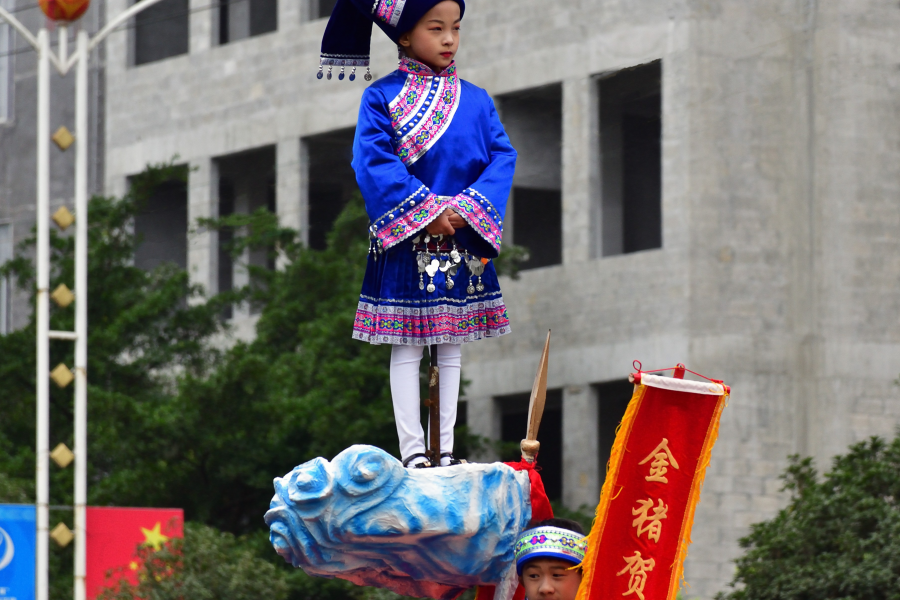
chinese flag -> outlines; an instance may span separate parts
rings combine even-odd
[[[140,566],[137,554],[138,545],[146,545],[158,550],[170,539],[183,537],[183,509],[120,508],[116,507],[86,507],[86,591],[88,600],[96,598],[104,587],[112,586],[122,576],[132,583],[137,583],[137,571]]]
[[[604,600],[624,597],[630,600],[674,600],[679,588],[695,510],[718,431],[720,415],[730,392],[729,388],[718,382],[699,382],[637,373],[634,393],[617,434],[583,565],[583,580],[576,600]]]

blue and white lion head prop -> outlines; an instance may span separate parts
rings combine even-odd
[[[297,467],[284,477],[274,479],[275,495],[265,516],[273,546],[284,559],[312,576],[338,577],[360,585],[386,588],[404,595],[449,600],[475,585],[500,585],[498,598],[515,588],[514,548],[517,537],[531,518],[530,486],[527,474],[499,463],[407,470],[393,456],[373,446],[355,445],[338,454],[331,462],[319,457]]]

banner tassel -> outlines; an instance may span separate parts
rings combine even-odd
[[[729,394],[725,393],[725,402],[719,403],[709,429],[698,465],[697,472],[697,477],[692,487],[686,511],[685,522],[687,526],[686,531],[690,532],[694,521],[695,510],[699,501],[707,469],[711,461],[712,450],[718,437],[721,412],[727,404]],[[692,541],[689,532],[687,537],[681,540],[675,563],[676,570],[674,581],[680,581],[682,585],[687,585],[684,576],[684,562],[688,555],[688,548]],[[677,587],[673,586],[668,600],[675,600],[677,593]]]
[[[583,563],[582,575],[582,582],[575,600],[588,600],[588,592],[591,588],[599,544],[606,521],[607,514],[614,495],[613,490],[625,450],[625,441],[628,437],[639,409],[646,387],[636,384],[632,398],[616,431],[616,435],[607,466],[606,478],[601,490],[600,499],[589,536],[589,543]]]

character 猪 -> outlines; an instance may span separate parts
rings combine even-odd
[[[403,464],[410,467],[427,465],[420,415],[419,365],[425,345],[436,347],[440,372],[441,465],[458,464],[453,452],[462,343],[508,334],[510,327],[492,259],[499,255],[505,211],[517,159],[490,97],[484,90],[459,78],[454,60],[465,4],[463,0],[338,0],[323,37],[320,79],[326,66],[329,80],[337,66],[342,80],[348,67],[353,81],[357,67],[368,66],[371,29],[373,21],[397,44],[400,51],[400,68],[375,82],[363,93],[353,148],[353,166],[370,220],[370,251],[352,337],[375,344],[392,344],[391,390]]]

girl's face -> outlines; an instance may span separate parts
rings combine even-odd
[[[527,600],[575,600],[582,577],[580,570],[571,569],[572,564],[567,561],[549,558],[540,558],[528,562],[524,567],[520,580],[525,590]]]
[[[400,37],[399,42],[408,56],[425,64],[438,73],[451,64],[457,51],[459,43],[460,15],[460,5],[454,0],[444,0],[436,5],[422,17],[413,29]]]

